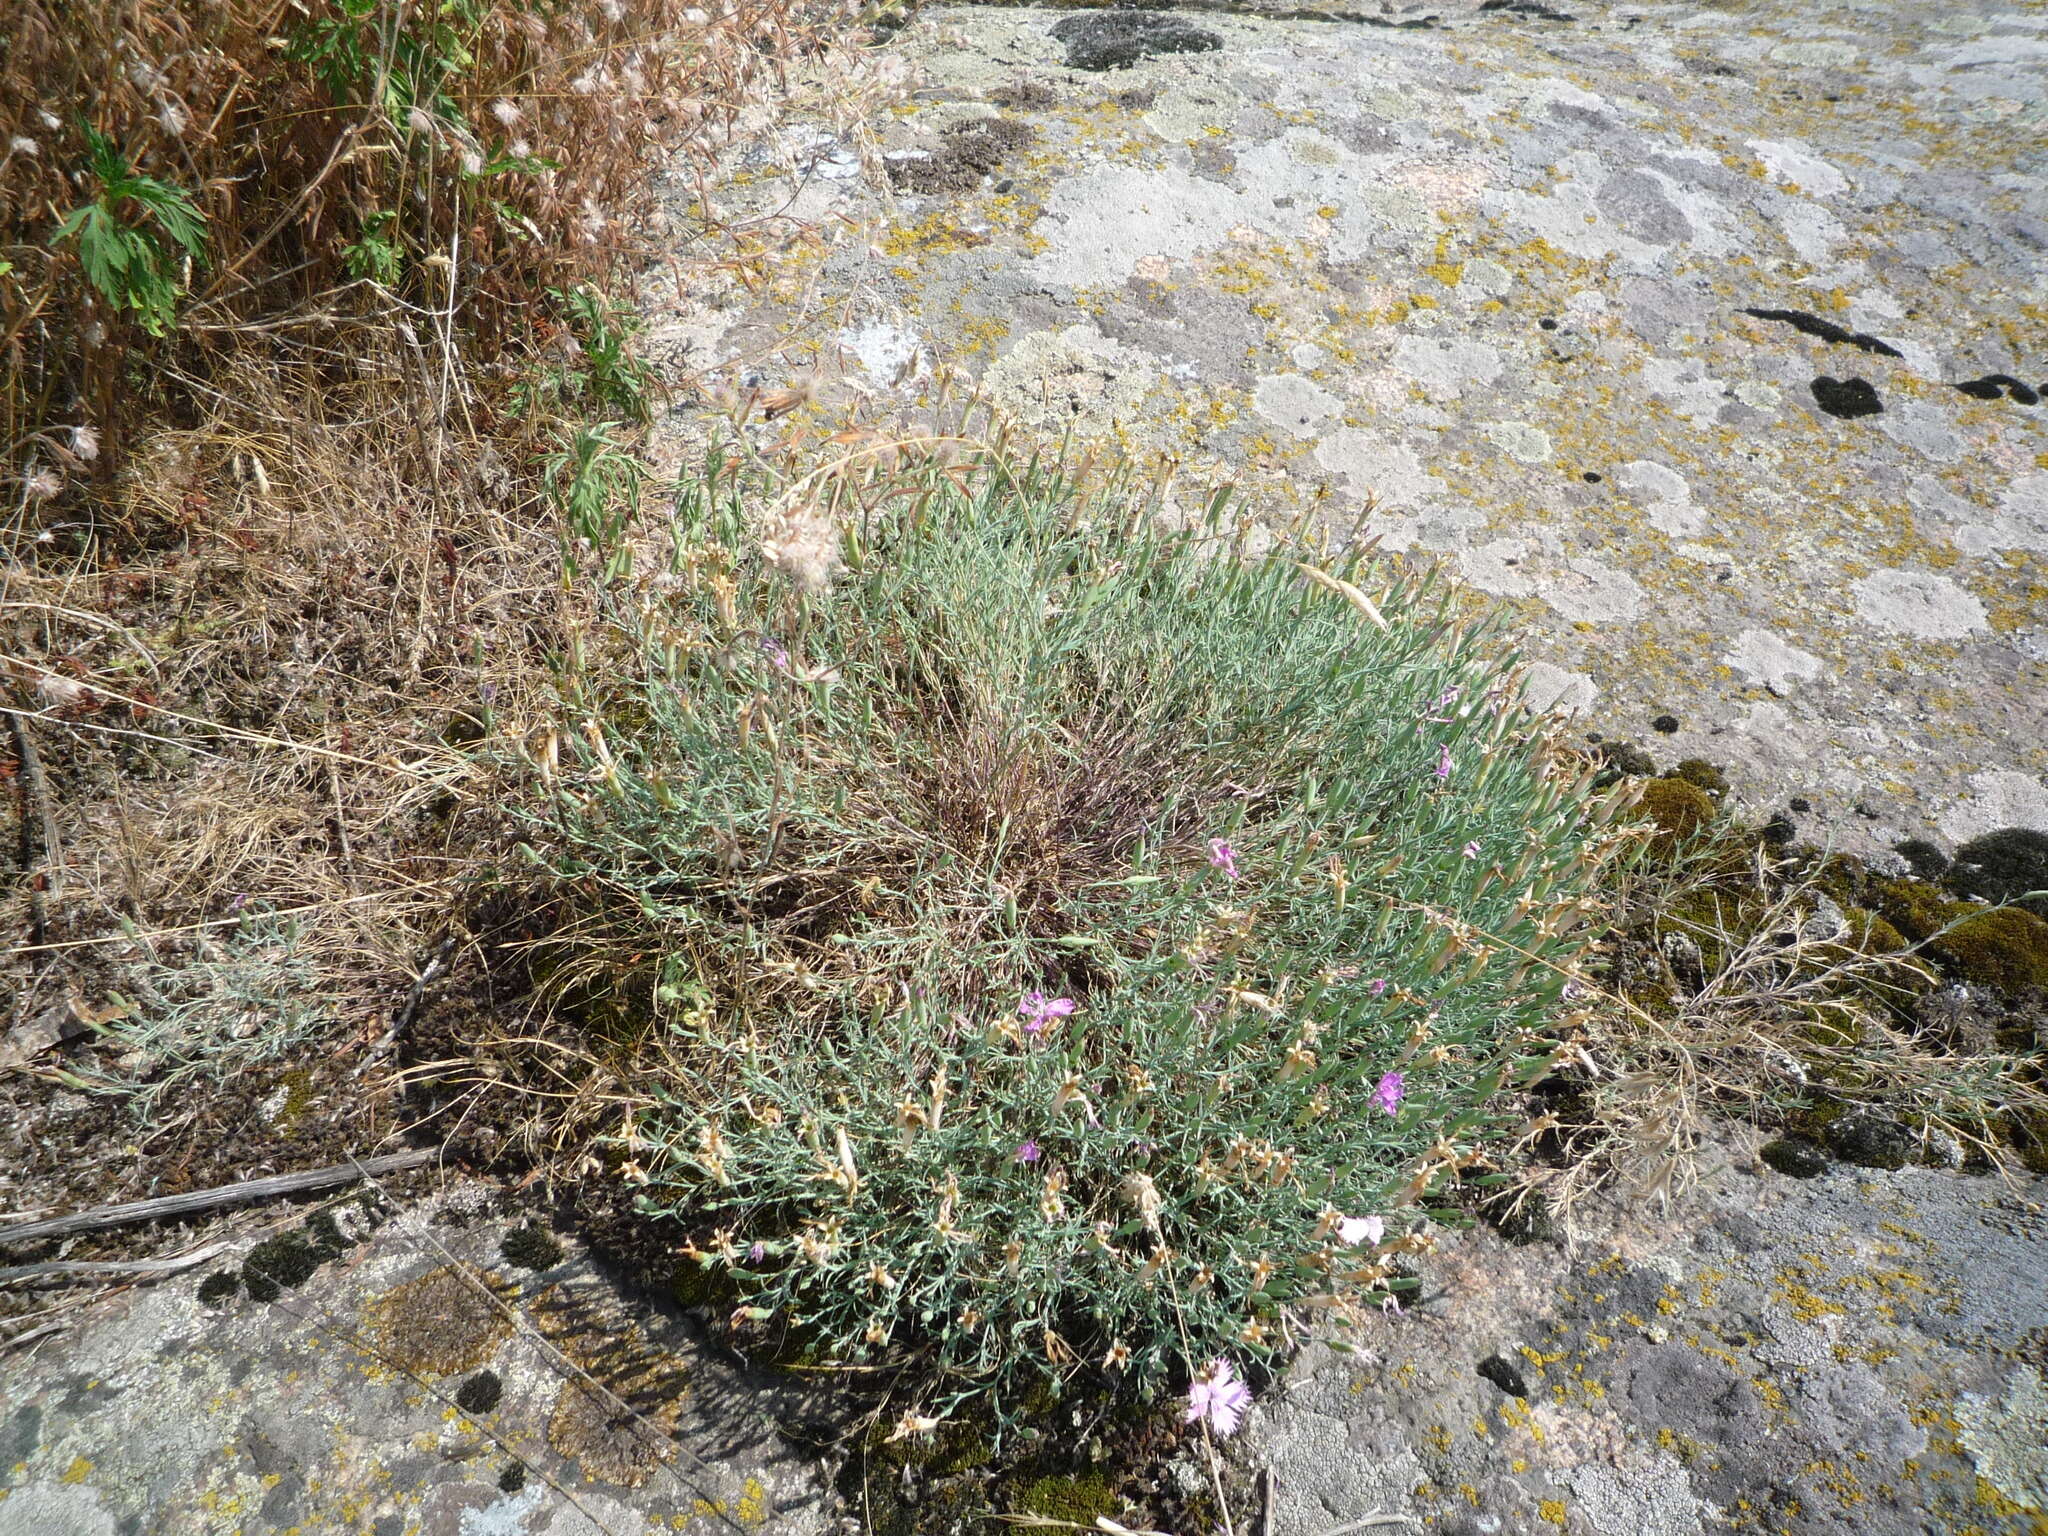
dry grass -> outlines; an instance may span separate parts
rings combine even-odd
[[[1933,968],[1911,951],[1886,952],[1863,941],[1824,890],[1826,861],[1804,869],[1718,831],[1675,858],[1644,859],[1614,881],[1604,964],[1574,982],[1586,1005],[1562,1058],[1554,1107],[1531,1120],[1518,1147],[1543,1154],[1518,1172],[1517,1204],[1539,1194],[1567,1233],[1587,1197],[1606,1187],[1665,1202],[1684,1194],[1701,1172],[1700,1155],[1714,1125],[1735,1119],[1778,1128],[1811,1108],[1871,1107],[1909,1123],[1927,1146],[1946,1142],[1952,1156],[2003,1169],[2018,1161],[2001,1128],[2012,1114],[2040,1115],[2048,1099],[2023,1056],[1973,1049],[1916,1028],[1914,1002],[1937,985]]]
[[[322,1048],[339,1074],[385,1035],[426,959],[456,925],[457,891],[496,818],[462,748],[503,720],[520,720],[572,613],[545,464],[559,437],[588,418],[632,414],[585,383],[524,406],[519,387],[569,372],[583,339],[549,290],[618,286],[679,247],[708,269],[748,243],[714,219],[704,177],[737,130],[760,119],[791,68],[837,45],[834,8],[773,0],[703,13],[678,0],[481,0],[440,9],[370,4],[359,33],[371,46],[353,82],[324,78],[306,40],[342,14],[333,0],[73,6],[29,0],[14,9],[0,81],[0,583],[0,758],[16,873],[0,892],[0,1036],[67,994],[94,1007],[140,968],[199,962],[253,910],[290,915],[340,1026]],[[92,194],[82,123],[107,137],[134,172],[186,192],[206,221],[205,259],[168,268],[180,292],[174,326],[158,336],[89,277],[62,217]],[[373,1092],[357,1130],[371,1139],[398,1123],[395,1104]],[[665,208],[655,178],[659,172],[699,189],[694,207]],[[441,45],[462,66],[438,73],[419,59]],[[149,231],[133,198],[115,212]],[[49,1055],[28,1070],[61,1078]]]

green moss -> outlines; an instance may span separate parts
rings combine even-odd
[[[240,1292],[242,1285],[241,1276],[234,1270],[223,1270],[209,1275],[200,1285],[197,1292],[199,1300],[205,1305],[212,1307],[223,1306]]]
[[[1924,881],[1911,878],[1895,878],[1875,881],[1870,894],[1870,905],[1880,917],[1910,942],[1924,942],[1963,911],[1938,888]]]
[[[1095,1529],[1098,1517],[1114,1517],[1120,1503],[1104,1477],[1096,1472],[1076,1475],[1041,1477],[1019,1491],[1014,1502],[1014,1511],[1064,1521],[1088,1529]]]
[[[1896,954],[1908,948],[1908,942],[1894,925],[1875,913],[1859,907],[1849,907],[1843,912],[1849,924],[1851,941],[1854,947],[1865,954],[1876,955]]]
[[[1984,911],[1968,918],[1929,945],[1931,954],[1965,981],[1978,983],[2015,997],[2030,990],[2048,990],[2048,922],[2021,908],[2010,907]]]
[[[1724,772],[1704,759],[1688,758],[1680,762],[1663,777],[1681,780],[1697,787],[1718,799],[1726,795],[1729,789],[1729,782]]]
[[[1657,827],[1657,831],[1650,845],[1653,855],[1666,858],[1679,847],[1690,842],[1713,821],[1717,813],[1715,802],[1703,789],[1683,779],[1661,778],[1646,784],[1639,808],[1642,814]]]

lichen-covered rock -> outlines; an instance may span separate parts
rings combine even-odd
[[[1625,1196],[1581,1216],[1574,1246],[1509,1247],[1484,1229],[1449,1236],[1422,1264],[1423,1315],[1376,1317],[1343,1335],[1348,1354],[1312,1346],[1252,1413],[1246,1447],[1273,1471],[1273,1536],[1313,1536],[1373,1517],[1429,1530],[1606,1536],[1752,1530],[1807,1536],[1919,1536],[1934,1530],[2034,1536],[2033,1492],[2043,1477],[2040,1379],[2014,1367],[2009,1352],[2039,1326],[2044,1293],[2037,1246],[2047,1237],[2036,1180],[2011,1193],[1998,1181],[1910,1166],[1873,1181],[1760,1179],[1749,1145],[1738,1141],[1697,1192],[1665,1213]],[[1497,1352],[1526,1386],[1526,1398],[1502,1390],[1499,1372],[1471,1364]]]
[[[786,141],[737,152],[719,203],[739,217],[779,218],[794,193],[806,216],[862,235],[793,252],[750,290],[679,298],[677,377],[718,382],[780,348],[823,357],[820,403],[859,398],[916,416],[931,375],[877,378],[869,337],[882,326],[963,374],[1031,440],[1173,466],[1160,515],[1186,520],[1225,479],[1261,521],[1319,517],[1334,539],[1371,537],[1510,609],[1534,687],[1601,735],[1669,742],[1661,755],[1719,766],[1747,815],[1787,806],[1799,839],[1870,853],[1933,829],[1950,845],[2008,826],[2048,832],[2043,555],[2048,551],[2048,420],[2024,335],[2040,299],[2040,117],[2048,102],[2034,25],[2002,0],[1938,5],[1549,5],[1457,0],[1391,12],[1305,0],[1343,21],[1292,18],[1293,0],[1236,0],[1194,16],[1150,9],[927,8],[889,50],[919,77],[894,114],[871,123],[885,155],[931,153],[960,119],[1029,110],[1036,138],[965,191],[911,205],[849,166],[845,128],[821,112],[817,146],[792,168]],[[1109,84],[1069,63],[1071,41],[1105,45],[1077,63],[1123,65]],[[1144,39],[1198,41],[1204,52],[1146,52]],[[810,302],[820,291],[852,295],[853,314]]]
[[[828,1468],[776,1432],[774,1420],[792,1412],[790,1385],[750,1377],[704,1346],[672,1309],[617,1284],[586,1257],[556,1250],[543,1278],[503,1262],[498,1245],[514,1228],[489,1214],[491,1190],[460,1184],[359,1242],[308,1234],[305,1245],[332,1251],[269,1302],[184,1275],[69,1311],[69,1328],[0,1355],[0,1531],[12,1536],[146,1532],[151,1536],[268,1536],[334,1530],[438,1536],[574,1536],[654,1529],[697,1536],[822,1536],[835,1520]],[[829,1439],[830,1399],[809,1395],[810,1411]],[[539,1258],[530,1236],[512,1246]]]

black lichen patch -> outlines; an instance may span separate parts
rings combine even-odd
[[[497,1485],[500,1490],[507,1493],[516,1493],[526,1485],[527,1469],[525,1463],[513,1463],[507,1467],[499,1477]]]
[[[464,1412],[473,1416],[488,1413],[497,1407],[503,1396],[502,1381],[494,1371],[486,1369],[475,1374],[464,1381],[455,1394],[456,1405]]]
[[[1177,15],[1147,11],[1108,10],[1087,12],[1063,19],[1051,28],[1052,36],[1065,45],[1067,66],[1096,72],[1130,68],[1140,59],[1151,56],[1216,51],[1222,48],[1222,37]]]
[[[1857,1111],[1831,1123],[1825,1131],[1828,1148],[1837,1158],[1858,1166],[1888,1170],[1902,1169],[1912,1158],[1915,1147],[1913,1135],[1905,1125],[1884,1116]]]
[[[2003,395],[2024,406],[2038,404],[2042,396],[2040,391],[2009,375],[1999,373],[1987,375],[1980,379],[1959,383],[1954,386],[1961,392],[1980,400],[1995,401]]]
[[[1657,772],[1655,761],[1647,752],[1625,740],[1603,741],[1590,736],[1603,766],[1595,781],[1596,788],[1604,788],[1624,777],[1647,777]]]
[[[1934,881],[1945,875],[1951,866],[1951,861],[1938,845],[1926,839],[1908,838],[1893,845],[1895,851],[1904,858],[1913,874],[1922,881]]]
[[[1518,1398],[1527,1398],[1529,1394],[1525,1378],[1519,1367],[1502,1355],[1496,1354],[1481,1361],[1477,1367],[1477,1373],[1505,1393]]]
[[[944,131],[942,148],[930,155],[888,161],[887,171],[892,185],[898,189],[927,194],[963,193],[975,189],[1011,155],[1031,141],[1034,132],[1028,125],[1006,118],[985,118],[956,123]]]
[[[1664,713],[1655,717],[1652,722],[1652,728],[1660,734],[1675,734],[1681,727],[1681,722],[1674,714]]]
[[[1519,19],[1536,19],[1570,24],[1577,19],[1575,15],[1553,9],[1534,0],[1486,0],[1480,7],[1481,13],[1504,13]]]
[[[1805,334],[1832,344],[1848,345],[1875,355],[1897,358],[1903,355],[1897,348],[1867,333],[1853,332],[1831,322],[1806,312],[1788,309],[1743,308],[1741,313],[1760,319],[1789,325]]]
[[[2026,828],[2006,828],[1983,835],[1959,846],[1947,882],[1960,894],[1978,897],[1996,903],[2016,902],[2041,916],[2048,916],[2048,893],[2048,879],[2048,833]]]
[[[562,1263],[564,1251],[555,1239],[536,1225],[527,1223],[507,1233],[501,1244],[500,1254],[508,1264],[534,1271],[544,1271]]]
[[[316,1249],[297,1233],[286,1233],[264,1241],[251,1250],[243,1265],[242,1278],[251,1296],[260,1301],[275,1300],[281,1289],[296,1289],[310,1279],[327,1256]]]
[[[243,1283],[241,1275],[233,1270],[221,1270],[208,1275],[197,1288],[197,1295],[202,1304],[212,1307],[220,1307],[225,1305],[240,1293]]]
[[[1789,1177],[1808,1179],[1824,1173],[1829,1165],[1828,1155],[1819,1145],[1803,1137],[1786,1137],[1765,1144],[1759,1151],[1760,1158],[1774,1170]]]
[[[1782,813],[1774,813],[1758,830],[1759,839],[1768,846],[1781,848],[1790,846],[1797,838],[1797,828],[1793,821]]]
[[[1816,403],[1824,412],[1840,419],[1853,419],[1881,414],[1884,407],[1874,387],[1868,381],[1858,378],[1839,380],[1829,376],[1821,376],[1813,380],[1811,387]]]

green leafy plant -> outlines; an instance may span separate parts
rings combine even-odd
[[[571,407],[594,411],[620,420],[643,424],[651,419],[656,375],[632,350],[632,338],[641,325],[637,314],[591,285],[547,291],[562,317],[568,362],[545,368],[536,380],[520,385],[515,393],[515,409],[522,413]]]
[[[611,434],[612,423],[579,425],[548,460],[546,482],[560,521],[564,580],[571,580],[586,567],[593,567],[604,581],[615,581],[630,573],[632,558],[624,537],[638,510],[643,471],[639,461],[620,451]]]
[[[951,1400],[988,1393],[1005,1413],[1023,1382],[1099,1362],[1153,1384],[1224,1352],[1271,1353],[1298,1307],[1343,1314],[1398,1284],[1404,1213],[1441,1173],[1469,1163],[1497,1088],[1538,1072],[1591,871],[1613,845],[1586,793],[1592,768],[1557,746],[1434,585],[1347,557],[1324,570],[1299,549],[1240,559],[1211,528],[1174,535],[1044,473],[982,464],[923,475],[883,514],[837,517],[820,480],[799,481],[751,523],[737,502],[685,497],[669,572],[620,600],[612,651],[591,650],[565,678],[565,718],[540,758],[550,788],[532,846],[576,916],[554,982],[614,1029],[647,1031],[669,1063],[621,1153],[649,1218],[683,1228],[701,1262],[725,1272],[756,1319],[779,1321],[843,1366],[927,1365]]]
[[[363,219],[359,236],[344,252],[344,267],[351,277],[389,285],[396,281],[403,263],[401,253],[390,237],[390,231],[397,215],[391,211],[383,209]]]
[[[186,190],[136,171],[112,139],[87,126],[83,128],[88,150],[87,170],[98,187],[94,198],[66,215],[52,239],[53,246],[74,241],[86,279],[110,307],[130,313],[150,336],[166,336],[175,321],[176,302],[185,289],[179,266],[203,263],[207,221]]]

